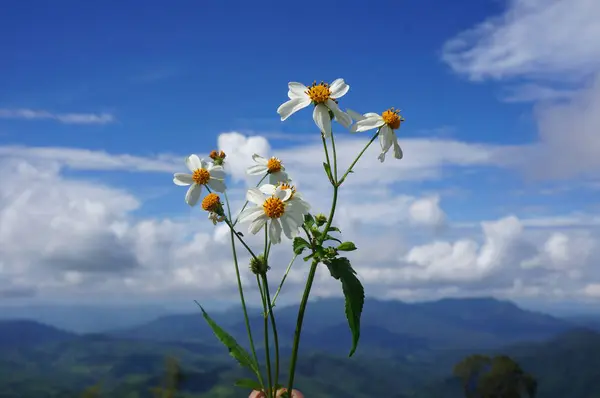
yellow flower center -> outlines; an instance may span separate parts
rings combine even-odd
[[[213,193],[209,193],[203,200],[201,204],[203,210],[211,212],[215,212],[219,209],[220,205],[220,198],[217,194]]]
[[[199,185],[203,185],[207,183],[210,179],[210,173],[207,169],[199,168],[194,171],[192,175],[192,178],[195,183]]]
[[[272,157],[268,160],[267,165],[268,173],[272,174],[275,173],[280,172],[283,168],[282,164],[279,158]]]
[[[283,189],[287,189],[291,190],[291,194],[289,199],[287,200],[291,200],[293,197],[296,191],[295,187],[289,184],[285,183],[280,183],[280,188]]]
[[[263,204],[263,209],[266,216],[270,218],[275,219],[280,218],[285,212],[285,205],[282,200],[276,197],[268,197]]]
[[[399,129],[401,122],[405,120],[399,115],[400,110],[397,110],[393,108],[390,108],[382,113],[382,117],[384,121],[390,128],[395,130],[395,129]]]
[[[318,85],[315,80],[312,85],[308,87],[306,93],[309,97],[313,103],[317,104],[326,103],[331,97],[331,93],[330,89],[329,84],[322,82]]]

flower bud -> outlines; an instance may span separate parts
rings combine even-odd
[[[315,220],[316,223],[318,227],[325,225],[327,221],[327,217],[324,214],[320,213],[316,215]]]
[[[258,255],[260,256],[254,257],[250,260],[250,268],[252,272],[256,275],[265,275],[270,268],[267,264],[267,262],[264,257],[263,255]]]
[[[223,165],[224,161],[225,157],[226,159],[226,154],[222,150],[220,151],[212,150],[209,156],[213,161],[215,165]]]

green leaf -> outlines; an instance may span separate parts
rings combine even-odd
[[[357,248],[353,242],[342,242],[337,248],[337,250],[342,251],[353,251],[357,249]]]
[[[298,255],[302,253],[304,249],[309,248],[310,248],[310,244],[306,240],[301,237],[295,237],[293,241],[293,250],[296,255]]]
[[[231,356],[237,360],[239,364],[251,370],[259,377],[259,370],[258,366],[247,351],[241,346],[237,342],[234,338],[214,322],[214,320],[210,317],[199,303],[195,301],[200,308],[206,321],[211,328],[216,337],[227,347]]]
[[[306,214],[304,217],[304,222],[305,226],[309,229],[313,226],[315,225],[315,221],[314,217],[310,214]]]
[[[332,226],[330,226],[328,230],[328,232],[334,231],[337,232],[341,232],[341,231],[338,227]]]
[[[314,256],[314,253],[311,253],[311,254],[303,258],[304,261],[308,261],[310,259]]]
[[[332,276],[336,279],[341,280],[343,292],[345,299],[345,312],[352,335],[352,347],[349,356],[352,356],[356,350],[360,336],[360,321],[365,298],[364,293],[364,289],[348,259],[344,257],[340,257],[326,262]]]
[[[324,239],[326,241],[332,240],[335,241],[339,242],[341,245],[342,241],[337,238],[330,236],[332,235],[327,234]]]
[[[252,379],[243,378],[238,380],[234,383],[235,386],[247,389],[253,390],[260,391],[262,390],[262,386],[256,381]]]
[[[323,161],[323,166],[325,170],[327,176],[330,182],[333,183],[333,179],[331,171],[330,165],[324,162]]]

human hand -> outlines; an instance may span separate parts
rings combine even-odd
[[[264,392],[254,390],[249,396],[249,398],[266,398],[266,396]],[[293,388],[292,393],[292,397],[290,398],[304,398],[304,395],[299,391]],[[277,397],[282,397],[283,393],[287,391],[288,390],[284,388],[277,390]]]

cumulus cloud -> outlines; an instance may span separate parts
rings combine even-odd
[[[417,200],[412,203],[409,209],[410,220],[417,225],[423,225],[437,227],[443,226],[446,216],[440,205],[440,198],[437,194],[433,196],[425,197]]]
[[[225,167],[227,172],[232,176],[235,181],[245,181],[249,178],[246,173],[246,169],[253,164],[252,155],[257,154],[264,157],[270,156],[270,146],[266,138],[259,136],[253,136],[249,137],[236,132],[227,132],[219,135],[218,140],[218,148],[226,153],[227,157]]]
[[[19,109],[12,109],[2,108],[0,111],[0,118],[9,119],[37,120],[42,119],[55,120],[61,123],[68,124],[108,124],[117,121],[113,114],[106,113],[97,114],[95,113],[71,113],[59,114],[50,112],[45,110]]]

